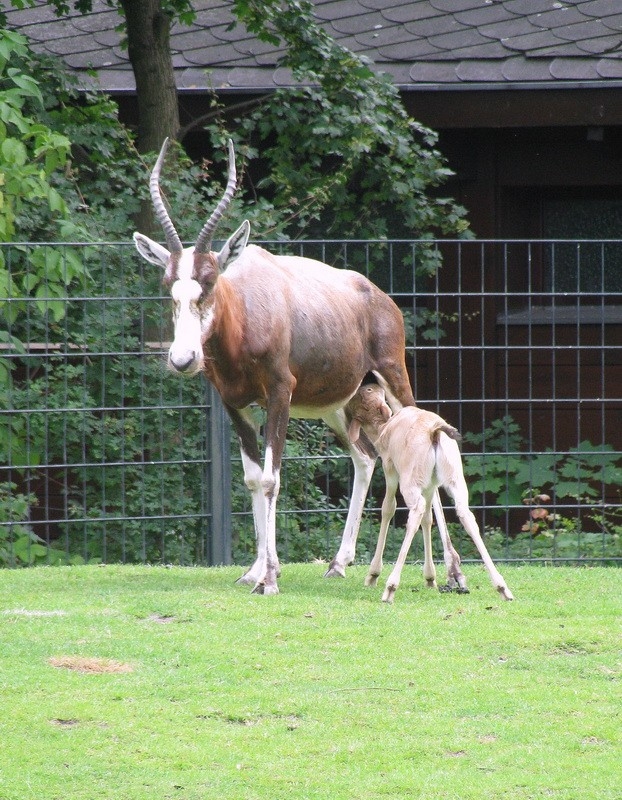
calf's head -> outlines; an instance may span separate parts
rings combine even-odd
[[[164,284],[169,288],[173,304],[174,337],[168,353],[168,364],[172,371],[186,375],[196,375],[203,367],[203,344],[209,336],[213,321],[214,288],[219,274],[228,264],[237,259],[247,245],[251,226],[246,220],[217,253],[211,250],[212,237],[217,225],[229,204],[236,190],[236,171],[233,144],[229,140],[229,172],[227,186],[221,200],[201,230],[194,246],[184,248],[162,200],[159,184],[160,171],[166,154],[169,140],[165,139],[150,178],[150,192],[155,214],[163,229],[166,237],[167,247],[162,246],[143,234],[136,232],[133,236],[138,251],[148,262],[160,266],[164,271]]]
[[[392,411],[386,401],[384,390],[377,384],[363,384],[357,391],[346,407],[351,419],[348,430],[348,435],[351,442],[356,443],[360,436],[361,426],[373,442],[377,439],[380,427],[391,417]]]

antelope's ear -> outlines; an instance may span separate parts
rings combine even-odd
[[[228,265],[239,257],[247,245],[250,232],[250,223],[246,219],[239,228],[231,235],[217,255],[219,269],[224,270]]]
[[[142,234],[135,232],[133,238],[138,251],[145,260],[164,269],[166,268],[170,257],[169,251],[164,247]]]
[[[360,437],[361,427],[361,423],[357,419],[353,419],[350,424],[348,430],[348,436],[351,443],[355,444]]]

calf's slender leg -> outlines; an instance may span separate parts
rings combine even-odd
[[[432,510],[430,501],[426,498],[425,509],[421,521],[422,532],[424,545],[424,557],[423,576],[426,582],[427,588],[437,588],[436,579],[436,571],[432,556],[432,541],[431,537],[432,519]]]
[[[432,498],[432,505],[443,547],[443,555],[447,573],[447,582],[446,587],[441,587],[440,591],[456,591],[460,593],[468,593],[467,583],[464,575],[461,570],[461,561],[458,553],[453,546],[450,538],[438,489],[436,489]]]
[[[421,521],[426,509],[426,502],[421,494],[412,504],[409,504],[409,512],[404,539],[394,567],[387,580],[382,598],[382,602],[392,603],[394,598],[395,593],[400,583],[401,573],[414,537],[421,523]]]
[[[445,485],[454,501],[457,515],[476,547],[488,572],[494,587],[505,600],[514,600],[513,595],[500,572],[496,568],[482,538],[475,518],[468,505],[468,491],[466,483],[457,479],[450,485]]]
[[[379,534],[374,555],[370,563],[368,573],[365,579],[365,585],[372,587],[376,585],[378,577],[381,573],[383,565],[383,557],[389,525],[396,511],[396,494],[399,480],[398,473],[394,470],[385,465],[385,496],[382,504],[381,515],[381,522]]]

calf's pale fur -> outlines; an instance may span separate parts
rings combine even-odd
[[[436,414],[411,406],[403,408],[394,415],[386,402],[384,390],[377,384],[362,385],[347,406],[350,417],[349,437],[354,444],[358,439],[362,428],[375,446],[382,459],[386,482],[386,493],[382,506],[381,527],[377,546],[366,581],[366,585],[374,585],[382,567],[382,560],[388,527],[396,508],[395,495],[399,486],[409,512],[404,539],[395,565],[387,581],[382,600],[391,603],[400,582],[401,572],[417,529],[422,526],[424,542],[424,563],[423,574],[428,586],[436,587],[436,573],[431,554],[432,496],[439,486],[443,487],[453,500],[457,515],[476,546],[495,588],[505,600],[514,600],[513,596],[493,562],[482,539],[476,520],[468,505],[468,491],[464,476],[459,448],[456,440],[460,438],[458,431]],[[450,586],[453,577],[460,588],[464,588],[459,557],[449,542],[449,549],[445,545],[446,561],[455,559],[455,563],[447,563]]]

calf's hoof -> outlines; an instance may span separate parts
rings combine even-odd
[[[444,593],[470,594],[470,590],[466,586],[462,586],[455,584],[451,584],[447,584],[439,587],[439,592]]]
[[[382,603],[392,604],[393,603],[396,590],[397,587],[386,587],[382,596]]]

